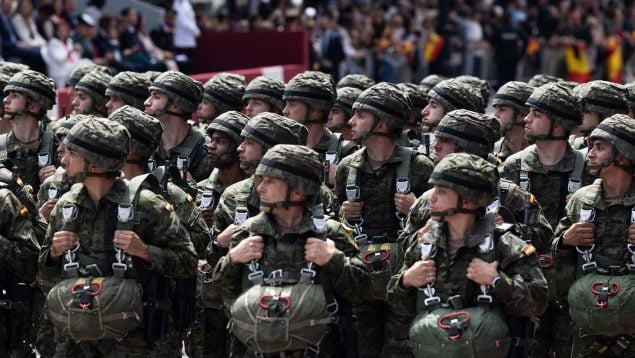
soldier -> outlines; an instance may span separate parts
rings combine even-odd
[[[509,349],[509,331],[506,324],[507,315],[529,317],[543,313],[547,302],[547,285],[534,254],[535,250],[509,231],[497,231],[493,213],[485,214],[485,208],[497,194],[498,172],[495,166],[475,155],[460,153],[447,155],[435,168],[429,182],[435,186],[430,196],[431,215],[437,218],[420,242],[415,242],[408,248],[401,271],[391,279],[388,288],[388,301],[400,325],[395,334],[395,340],[407,340],[409,333],[413,351],[417,356],[434,355],[453,357],[475,356],[482,354],[504,357]],[[468,321],[462,315],[467,313]],[[413,356],[405,353],[400,356]]]
[[[487,81],[481,79],[477,77],[468,75],[463,75],[455,77],[455,79],[469,86],[480,94],[478,97],[480,104],[480,109],[475,112],[485,113],[485,110],[489,102],[490,93],[490,89]]]
[[[292,309],[290,305],[275,313],[276,317],[287,316],[290,324],[287,337],[301,336],[306,330],[294,327],[297,320],[311,319],[312,326],[319,331],[337,314],[337,308],[333,309],[334,295],[347,302],[355,299],[370,277],[358,257],[359,251],[344,226],[333,220],[325,220],[319,204],[318,209],[310,210],[320,190],[322,169],[321,161],[317,153],[303,146],[293,145],[277,145],[267,151],[258,165],[255,173],[261,180],[257,188],[260,197],[259,214],[249,219],[234,231],[228,254],[221,258],[214,271],[214,281],[218,282],[225,305],[231,309],[234,332],[251,350],[259,351],[258,347],[272,341],[276,342],[276,335],[285,331],[278,326],[270,330],[264,325],[254,327],[257,339],[247,338],[240,331],[244,324],[255,325],[254,321],[239,311],[250,310],[242,303],[259,305],[258,300],[241,299],[255,290],[269,287],[274,291],[284,289],[293,297]],[[282,338],[278,349],[271,347],[265,356],[275,356],[304,357],[306,353],[310,356],[330,356],[337,353],[327,332],[320,335],[312,334],[313,338],[309,341],[298,341],[294,338]],[[294,292],[301,292],[308,283],[305,299],[297,296]],[[275,305],[276,296],[272,301],[260,300],[262,304]],[[246,274],[251,272],[256,273],[250,276],[254,281],[247,281]],[[280,273],[280,280],[276,280],[277,275],[268,275],[274,271]],[[293,309],[293,318],[283,311]],[[296,343],[291,350],[284,349],[291,343]],[[315,268],[316,275],[310,275]],[[308,267],[310,271],[302,270]]]
[[[249,117],[237,111],[229,111],[217,116],[207,128],[207,134],[210,140],[207,156],[211,166],[215,168],[208,178],[198,183],[199,194],[212,195],[210,203],[204,203],[202,213],[207,224],[212,228],[213,222],[213,213],[223,191],[229,186],[244,179],[246,174],[241,167],[237,149],[241,141],[241,131],[249,120]]]
[[[564,208],[568,196],[579,188],[583,180],[584,162],[584,155],[574,150],[567,141],[569,134],[582,122],[576,99],[571,90],[558,83],[550,83],[535,89],[527,101],[530,111],[525,120],[525,135],[528,141],[536,143],[507,158],[503,165],[503,177],[514,182],[533,194],[541,205],[546,217],[552,227],[556,226],[559,219],[565,215]],[[558,281],[567,276],[558,266],[555,266],[552,256],[547,252],[539,252],[541,265],[549,284],[550,303],[545,315],[540,318],[540,324],[536,334],[538,346],[532,355],[547,356],[550,350],[559,357],[569,357],[572,334],[572,324],[568,314],[566,299],[566,290]]]
[[[402,134],[399,141],[399,144],[416,148],[420,145],[421,126],[421,118],[422,110],[426,107],[428,102],[427,93],[420,87],[411,83],[401,83],[397,85],[409,98],[412,106],[410,114],[404,126]]]
[[[14,185],[9,182],[0,181],[0,244],[3,248],[0,255],[1,268],[0,275],[0,351],[4,357],[22,357],[31,356],[34,346],[32,313],[35,317],[39,311],[33,313],[33,295],[32,288],[35,283],[35,276],[37,268],[37,257],[39,250],[39,244],[36,240],[29,215],[24,205],[11,189]],[[12,177],[12,173],[4,167],[0,167],[0,177]]]
[[[205,159],[207,151],[203,134],[190,127],[187,122],[201,101],[203,94],[203,88],[201,84],[182,73],[174,71],[167,71],[156,78],[150,87],[150,96],[145,102],[145,112],[158,119],[161,123],[163,130],[161,144],[154,157],[155,163],[159,165],[173,165],[180,166],[179,170],[187,172],[188,179],[193,178],[196,182],[207,178],[211,171],[209,164]],[[184,162],[188,163],[183,167]]]
[[[49,132],[41,132],[39,124],[48,110],[52,108],[56,100],[55,86],[49,78],[36,71],[27,70],[18,73],[11,78],[4,89],[4,120],[11,121],[13,129],[8,133],[0,135],[0,162],[8,168],[16,168],[18,176],[22,178],[26,184],[31,185],[34,192],[38,191],[41,182],[46,178],[53,175],[55,171],[56,155],[53,134]]]
[[[244,76],[230,73],[219,73],[206,82],[204,85],[203,99],[199,104],[196,111],[198,119],[197,128],[204,134],[207,127],[212,120],[221,114],[231,110],[236,111],[241,111],[243,107],[243,103],[242,98],[244,94],[246,82]]]
[[[249,120],[241,132],[242,142],[237,149],[241,167],[250,177],[231,185],[225,189],[214,212],[213,240],[207,249],[206,259],[211,268],[225,254],[230,243],[233,230],[248,217],[258,215],[260,204],[256,190],[257,184],[257,179],[254,174],[255,170],[263,155],[273,146],[277,144],[285,144],[306,145],[307,131],[305,127],[295,121],[274,113],[264,112]],[[204,336],[202,351],[203,355],[216,354],[220,356],[225,354],[224,348],[227,337],[226,325],[227,319],[221,311],[222,303],[218,294],[206,294],[208,297],[205,310],[205,321],[200,322]],[[197,342],[199,351],[201,344]],[[217,289],[216,286],[208,289]]]
[[[435,131],[435,135],[441,144],[435,147],[433,158],[436,164],[446,156],[453,153],[464,152],[476,155],[490,162],[495,162],[490,157],[493,144],[499,136],[498,122],[490,116],[466,110],[457,110],[446,114]],[[501,179],[498,185],[498,207],[487,207],[497,213],[495,224],[510,226],[514,234],[529,242],[541,252],[545,252],[549,250],[553,230],[542,212],[540,204],[534,200],[526,202],[527,196],[531,195],[510,180]],[[429,218],[428,199],[431,191],[426,191],[413,205],[406,221],[406,226],[402,235],[410,236],[409,241],[415,241],[423,235],[427,229],[419,230],[427,224]]]
[[[635,134],[633,119],[623,114],[616,114],[602,121],[590,134],[587,160],[591,173],[599,178],[592,185],[586,186],[576,192],[566,206],[566,213],[557,226],[553,243],[553,252],[558,261],[558,265],[571,267],[569,294],[570,313],[576,325],[573,337],[572,357],[627,357],[635,354],[635,341],[631,330],[624,331],[619,316],[626,317],[632,315],[633,305],[616,306],[615,300],[619,299],[629,303],[632,299],[630,291],[619,292],[612,289],[604,289],[607,281],[619,285],[625,279],[632,277],[632,263],[633,252],[629,246],[635,244],[635,227],[633,214],[635,209],[635,185],[633,178],[635,163]],[[611,299],[603,306],[601,297],[590,292],[596,290],[619,296]],[[597,322],[589,322],[586,312],[599,310],[598,315],[592,318]],[[597,325],[608,324],[609,329],[598,332]],[[573,271],[578,281],[573,283]],[[611,311],[602,314],[602,310]]]
[[[143,285],[147,285],[149,276],[153,271],[172,277],[192,276],[196,271],[196,254],[186,231],[171,207],[158,195],[148,189],[139,189],[133,214],[137,219],[131,229],[122,229],[117,221],[118,204],[128,200],[128,185],[119,176],[129,149],[129,138],[125,127],[105,119],[91,118],[75,125],[64,139],[68,150],[62,161],[67,169],[69,181],[79,183],[61,198],[53,210],[47,236],[39,258],[39,276],[41,281],[52,285],[66,277],[72,278],[78,274],[91,276],[109,276],[118,273]],[[70,337],[68,331],[60,332],[60,326],[66,327],[67,321],[63,317],[60,323],[60,312],[53,312],[49,301],[49,316],[55,323],[61,338],[56,348],[56,356],[90,357],[95,356],[146,356],[150,348],[144,337],[144,324],[131,329],[123,339],[104,339],[76,341]],[[80,258],[79,267],[75,272],[66,263],[75,262],[69,250],[74,250],[75,255]],[[115,272],[110,267],[112,262],[125,263],[126,269]],[[116,255],[109,250],[122,250]],[[89,329],[81,333],[91,335]],[[92,328],[100,332],[98,325]],[[86,266],[90,261],[96,264]]]
[[[575,138],[572,145],[574,149],[582,149],[586,147],[586,143],[587,137],[596,126],[605,119],[615,114],[627,114],[629,110],[628,101],[628,91],[622,86],[611,82],[597,80],[586,83],[577,85],[572,92],[580,99],[582,114],[582,124],[576,129],[580,136]]]
[[[284,102],[282,99],[285,88],[284,82],[270,77],[263,76],[259,76],[250,81],[246,88],[242,99],[246,104],[245,109],[245,113],[248,117],[252,118],[259,113],[266,112],[281,114],[282,110],[284,107]]]
[[[354,143],[344,140],[340,134],[332,133],[326,126],[329,112],[335,101],[336,96],[334,84],[330,76],[324,73],[315,71],[306,71],[293,77],[287,85],[283,97],[286,104],[282,112],[285,117],[293,119],[306,126],[309,132],[307,146],[318,152],[323,160],[329,162],[328,171],[329,175],[324,177],[326,182],[333,186],[336,165],[341,159],[355,151],[357,147]]]
[[[125,178],[129,180],[149,172],[148,161],[160,143],[162,128],[158,120],[133,107],[126,105],[112,113],[109,119],[123,125],[130,134],[130,152],[122,169]],[[198,257],[204,257],[206,248],[211,238],[209,230],[193,197],[168,180],[166,173],[159,175],[158,170],[153,173],[162,183],[162,197],[172,205],[182,224],[188,232],[193,245]],[[161,356],[175,356],[180,355],[182,348],[182,340],[191,327],[184,327],[185,321],[177,322],[183,317],[172,315],[173,322],[167,330],[166,337],[156,337],[158,344],[152,353]],[[173,305],[180,305],[172,311],[192,310],[192,319],[194,315],[195,301],[185,302],[176,296],[180,294],[195,294],[193,285],[186,287],[178,286],[186,282],[177,280],[173,295]],[[194,276],[185,280],[194,282]],[[187,292],[188,288],[192,292]]]
[[[210,228],[214,227],[214,211],[224,190],[228,187],[244,179],[246,173],[241,169],[237,148],[241,141],[241,132],[249,118],[240,112],[229,111],[217,116],[207,128],[208,135],[211,139],[209,146],[208,158],[214,168],[209,178],[198,183],[200,203],[203,217]],[[192,330],[185,343],[186,354],[190,357],[207,357],[211,356],[226,357],[226,344],[229,340],[225,327],[227,320],[226,314],[221,310],[222,304],[220,297],[216,294],[217,288],[208,285],[211,274],[208,268],[214,267],[216,261],[206,262],[204,253],[199,255],[199,269],[200,281],[204,283],[199,286],[199,299],[197,303],[198,325]],[[212,260],[219,259],[212,256]],[[214,237],[219,233],[214,232]]]
[[[365,75],[361,74],[348,74],[340,79],[337,83],[336,87],[337,89],[347,87],[351,87],[356,88],[362,91],[371,87],[377,83],[372,79]]]
[[[525,83],[516,81],[510,81],[499,88],[492,101],[492,105],[496,110],[494,115],[500,123],[501,135],[501,139],[495,143],[494,152],[498,160],[498,164],[502,164],[507,157],[527,147],[529,144],[525,137],[524,124],[524,119],[529,112],[529,107],[525,104],[534,89]]]
[[[93,71],[83,76],[75,86],[75,89],[77,94],[71,103],[73,110],[72,114],[79,114],[92,115],[100,117],[104,117],[107,115],[106,102],[107,104],[106,91],[108,86],[112,79],[112,77],[108,73],[97,71]]]
[[[144,102],[149,96],[148,88],[151,84],[148,75],[130,71],[125,71],[119,73],[113,77],[106,90],[105,95],[108,99],[105,106],[109,115],[125,105],[129,105],[142,111],[144,110]]]
[[[342,87],[337,89],[337,97],[329,113],[328,120],[326,126],[328,129],[335,133],[340,133],[344,139],[349,141],[353,139],[350,132],[351,127],[348,123],[353,114],[352,106],[361,92],[362,90],[352,87]]]
[[[341,203],[340,218],[355,228],[357,242],[367,260],[366,264],[374,271],[372,285],[365,290],[360,300],[353,304],[353,314],[357,319],[356,341],[359,357],[376,356],[382,349],[385,337],[390,337],[390,332],[383,330],[389,318],[385,302],[385,288],[392,269],[399,265],[395,254],[389,258],[373,252],[386,251],[385,247],[390,247],[390,251],[395,253],[399,251],[398,233],[411,205],[428,187],[427,182],[433,165],[431,160],[411,149],[396,144],[406,119],[410,114],[410,104],[408,99],[396,85],[380,83],[361,93],[353,106],[355,113],[350,121],[353,140],[366,146],[340,162],[337,168],[335,192]],[[383,258],[385,260],[374,265],[374,260]]]

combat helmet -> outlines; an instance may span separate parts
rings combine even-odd
[[[263,76],[259,76],[250,81],[245,90],[242,98],[244,102],[250,99],[256,99],[264,101],[271,104],[276,109],[281,112],[284,107],[283,94],[285,89],[285,85],[282,81],[269,77]]]
[[[381,82],[362,92],[353,105],[353,110],[359,110],[371,112],[375,117],[375,122],[371,130],[353,139],[358,142],[368,138],[372,135],[388,136],[396,138],[401,132],[401,130],[410,114],[412,106],[409,97],[396,85],[385,82]],[[384,121],[393,132],[388,134],[384,133],[375,132],[375,129],[380,121]]]
[[[75,86],[75,90],[80,90],[86,93],[93,99],[95,103],[101,106],[105,106],[107,102],[106,93],[109,84],[113,78],[111,75],[105,72],[97,71],[92,71],[83,76]]]
[[[120,171],[124,164],[129,151],[130,138],[128,132],[125,127],[117,123],[104,118],[94,117],[91,116],[85,120],[81,121],[72,127],[66,136],[64,142],[68,149],[79,153],[84,157],[86,164],[82,172],[71,176],[69,174],[69,181],[74,182],[80,182],[89,176],[97,176],[115,178],[120,175]],[[105,169],[107,173],[88,173],[88,164],[93,164],[98,167]]]
[[[155,91],[165,94],[170,100],[173,103],[181,109],[184,113],[180,114],[169,112],[166,108],[151,114],[156,118],[168,113],[188,119],[197,108],[202,99],[203,93],[203,87],[201,83],[182,73],[177,71],[167,71],[158,76],[150,86],[148,91]]]
[[[365,75],[361,74],[348,74],[340,79],[337,84],[336,88],[338,89],[346,87],[351,87],[356,88],[362,91],[367,89],[371,87],[376,84],[376,81]]]
[[[144,160],[152,156],[160,144],[161,136],[163,131],[160,122],[156,119],[137,108],[129,105],[125,105],[111,113],[108,119],[124,126],[128,131],[130,135],[130,155],[139,155]],[[141,163],[144,167],[146,163]],[[127,162],[131,162],[129,159]]]
[[[211,138],[214,132],[219,132],[229,137],[231,141],[228,152],[222,155],[215,161],[209,163],[214,167],[219,167],[225,163],[232,162],[237,159],[236,147],[241,143],[241,133],[250,118],[238,111],[227,111],[216,117],[208,126],[206,130],[207,134]]]
[[[596,80],[576,86],[572,92],[580,98],[581,110],[598,113],[600,117],[600,121],[615,114],[627,114],[629,109],[628,102],[628,90],[622,86],[611,82],[606,81]]]
[[[325,114],[323,120],[315,122],[325,123],[327,119],[327,115],[331,108],[335,100],[336,96],[335,86],[330,75],[316,71],[305,71],[294,76],[288,83],[283,94],[283,100],[288,101],[298,101],[303,102],[324,112]],[[306,121],[307,124],[314,121]]]
[[[144,110],[144,102],[148,97],[149,94],[148,89],[150,82],[147,75],[130,71],[125,71],[119,73],[113,77],[105,92],[106,97],[110,97],[115,96],[120,98],[127,104],[141,110]]]
[[[217,112],[217,115],[231,110],[240,111],[243,105],[242,99],[245,92],[246,81],[244,76],[231,73],[219,73],[206,82],[203,87],[204,88],[203,97],[214,104]]]
[[[439,103],[444,107],[446,113],[458,109],[467,109],[476,112],[482,112],[482,100],[477,92],[469,86],[462,82],[455,79],[449,79],[440,82],[431,89],[428,93],[429,99],[433,99]]]
[[[559,137],[553,137],[553,131],[557,122],[564,127],[567,131],[571,131],[578,127],[581,123],[581,115],[577,98],[569,88],[557,82],[546,84],[535,89],[527,100],[526,104],[531,108],[536,108],[546,113],[551,120],[550,128],[547,135],[533,136],[525,136],[530,140],[558,140],[567,139],[569,136]]]
[[[40,120],[46,110],[50,110],[56,102],[56,96],[55,85],[51,79],[39,72],[31,70],[24,70],[13,75],[5,86],[3,91],[5,95],[12,91],[21,93],[29,98],[33,101],[39,103],[43,110],[42,113],[36,114],[36,115]],[[26,105],[22,112],[10,114],[14,117],[23,113],[27,113]]]
[[[81,78],[87,74],[94,71],[102,72],[110,74],[108,67],[94,64],[83,64],[78,66],[72,70],[66,82],[66,87],[74,88]]]
[[[598,125],[591,133],[589,137],[590,140],[599,139],[606,141],[612,144],[614,151],[618,152],[632,161],[635,162],[635,120],[627,115],[623,114],[616,114],[607,118]],[[615,152],[614,154],[611,163],[615,160]],[[606,166],[610,164],[609,162]]]
[[[434,132],[436,137],[446,138],[451,140],[463,151],[468,153],[477,155],[483,158],[487,158],[488,154],[492,152],[496,141],[500,138],[500,124],[495,118],[488,115],[462,109],[452,111],[446,114],[439,123]]]
[[[495,165],[476,155],[467,153],[452,153],[443,158],[435,167],[429,181],[430,184],[447,187],[455,191],[459,194],[460,198],[476,204],[482,207],[486,206],[497,196],[498,192],[499,173]],[[466,212],[474,212],[461,208],[459,199],[459,207],[447,210],[438,214],[442,216],[449,216],[457,213]],[[437,216],[433,211],[432,215]]]

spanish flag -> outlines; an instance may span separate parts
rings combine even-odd
[[[427,64],[434,62],[438,57],[444,45],[445,41],[443,37],[435,33],[428,34],[428,38],[424,47],[424,59]]]
[[[574,45],[568,44],[565,48],[565,62],[568,76],[568,80],[583,83],[590,81],[592,78],[589,61],[586,52],[586,48],[583,42],[579,42]]]
[[[612,82],[617,83],[623,83],[622,72],[623,68],[623,64],[621,42],[621,37],[614,35],[608,38],[606,43],[607,55],[605,62],[605,68],[607,75],[607,79]]]

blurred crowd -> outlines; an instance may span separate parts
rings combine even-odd
[[[112,72],[178,69],[186,73],[200,31],[247,31],[308,29],[311,35],[309,49],[312,69],[330,73],[336,80],[347,74],[364,74],[378,81],[417,83],[431,73],[447,76],[470,75],[485,79],[495,88],[511,80],[527,80],[537,72],[579,82],[600,79],[621,83],[632,81],[634,75],[635,15],[633,1],[474,0],[440,1],[429,0],[395,1],[341,0],[336,1],[298,0],[246,0],[212,1],[160,0],[148,1],[167,10],[160,24],[154,29],[145,29],[143,16],[132,7],[123,9],[115,16],[101,12],[106,0],[90,0],[87,8],[79,9],[75,0],[1,0],[0,27],[2,34],[2,58],[25,63],[60,82],[78,65],[89,61],[110,67]]]

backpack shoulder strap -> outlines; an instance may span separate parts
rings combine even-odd
[[[5,133],[0,135],[0,162],[5,162],[8,158],[8,139],[9,133]]]
[[[574,168],[569,179],[574,180],[581,182],[584,167],[585,163],[585,156],[582,152],[578,150],[574,150],[575,156]]]
[[[399,164],[396,169],[396,175],[395,179],[396,183],[396,191],[400,193],[406,193],[410,192],[411,161],[414,154],[414,149],[409,147],[402,147],[403,155],[402,160]]]

